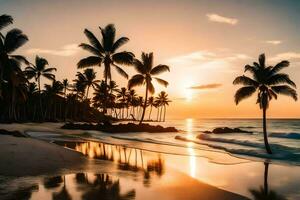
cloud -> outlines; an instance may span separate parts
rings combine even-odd
[[[214,13],[211,13],[206,15],[210,21],[216,22],[229,24],[232,25],[236,25],[238,23],[238,19],[234,18],[225,17]]]
[[[245,54],[239,53],[233,53],[226,51],[216,51],[216,54],[215,52],[207,51],[203,50],[205,51],[198,51],[183,55],[171,58],[172,59],[167,60],[167,62],[173,65],[177,65],[192,66],[192,67],[196,66],[209,67],[213,65],[220,64],[227,64],[234,61],[250,59],[251,57]]]
[[[192,86],[187,89],[190,89],[198,90],[213,89],[218,88],[222,86],[222,84],[218,83],[214,83],[210,84],[207,84],[195,86]]]
[[[69,45],[64,45],[64,46],[57,50],[46,49],[34,48],[28,49],[26,52],[29,54],[46,54],[58,56],[68,57],[74,55],[78,53],[79,49],[77,44],[67,44]]]
[[[274,45],[278,45],[282,43],[282,41],[278,40],[267,40],[269,41],[265,41],[265,43]]]
[[[275,61],[287,60],[296,59],[300,59],[300,53],[296,52],[284,52],[286,53],[281,53],[274,56],[275,57],[270,58],[270,60]]]

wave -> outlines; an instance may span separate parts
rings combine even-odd
[[[300,133],[272,133],[268,136],[272,137],[281,138],[294,139],[298,139],[296,140],[300,139]]]
[[[176,136],[176,140],[177,139],[188,142],[192,142],[196,144],[206,145],[209,147],[216,149],[222,150],[231,154],[249,157],[253,158],[266,159],[270,159],[274,161],[294,163],[295,164],[300,165],[300,148],[293,148],[278,144],[272,144],[270,145],[272,150],[273,150],[273,154],[269,154],[265,152],[264,144],[254,142],[246,141],[241,141],[233,139],[215,138],[208,137],[206,136],[202,138],[201,139],[201,140],[222,143],[236,144],[238,145],[252,147],[257,147],[255,148],[250,149],[240,148],[233,148],[227,147],[217,144],[206,143],[204,142],[188,139],[184,137],[180,136]]]

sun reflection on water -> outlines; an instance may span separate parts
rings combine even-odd
[[[196,161],[195,152],[193,147],[193,143],[191,142],[189,142],[188,145],[188,152],[190,156],[189,157],[189,173],[191,177],[195,178],[196,176]],[[192,134],[193,126],[193,119],[191,118],[187,119],[186,118],[186,122],[187,138],[189,139],[193,139],[193,132]]]

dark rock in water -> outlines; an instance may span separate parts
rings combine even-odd
[[[238,128],[220,127],[216,127],[218,128],[213,129],[213,131],[204,131],[203,133],[209,134],[212,133],[217,134],[232,133],[254,133],[250,131],[246,131]]]
[[[25,137],[25,135],[18,131],[9,131],[2,129],[0,129],[0,135],[10,135],[16,137]]]
[[[66,124],[61,127],[61,128],[65,129],[69,129],[76,130],[74,129],[87,130],[96,130],[111,133],[119,133],[138,132],[147,132],[151,133],[158,132],[178,132],[178,130],[174,127],[167,127],[165,128],[159,125],[153,126],[155,125],[145,124],[140,124],[142,125],[132,123],[122,124],[113,125],[108,123],[102,124],[92,125],[94,124],[86,124],[88,123],[82,124],[66,123]]]

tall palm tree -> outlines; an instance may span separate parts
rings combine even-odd
[[[249,97],[257,91],[258,95],[257,98],[257,102],[262,110],[263,112],[263,127],[264,141],[266,150],[270,155],[272,152],[268,142],[266,122],[266,111],[269,107],[269,103],[273,98],[276,99],[278,94],[286,95],[292,97],[296,102],[297,98],[297,93],[295,89],[297,85],[290,79],[288,75],[284,73],[280,73],[281,70],[289,66],[289,61],[284,60],[280,62],[274,66],[266,66],[265,58],[265,54],[261,54],[259,57],[259,62],[254,62],[252,66],[247,64],[245,67],[245,72],[251,72],[252,78],[244,75],[242,76],[238,76],[233,82],[234,85],[241,84],[244,86],[238,89],[235,95],[235,103],[238,104],[242,100]]]
[[[102,37],[100,42],[97,38],[92,32],[87,29],[84,30],[84,33],[88,39],[90,44],[83,43],[78,46],[87,51],[92,54],[92,55],[82,59],[77,64],[78,68],[82,68],[94,66],[100,66],[98,67],[104,66],[104,74],[105,84],[108,85],[108,79],[111,80],[111,67],[113,66],[119,74],[128,79],[128,74],[117,64],[123,64],[130,65],[133,60],[134,54],[126,51],[118,52],[118,49],[130,40],[126,37],[122,37],[116,40],[116,30],[114,24],[110,24],[103,28],[99,27]]]
[[[30,63],[25,69],[25,73],[29,79],[30,79],[34,78],[36,82],[37,80],[39,93],[40,103],[40,114],[42,114],[42,108],[41,89],[41,77],[44,77],[48,79],[54,81],[55,79],[55,75],[51,72],[56,71],[56,68],[50,67],[47,68],[48,64],[48,61],[44,58],[37,56],[36,56],[35,60],[35,64]]]
[[[153,78],[160,84],[161,84],[167,88],[168,82],[162,79],[156,77],[152,77],[166,71],[170,71],[169,66],[160,64],[154,67],[153,64],[153,53],[149,53],[149,54],[143,52],[141,56],[141,60],[135,59],[133,63],[134,66],[138,73],[131,78],[128,83],[128,88],[130,89],[133,87],[141,85],[146,85],[145,98],[142,115],[141,117],[140,124],[143,122],[146,109],[147,106],[148,94],[149,91],[152,95],[155,91],[154,87],[152,83]]]

